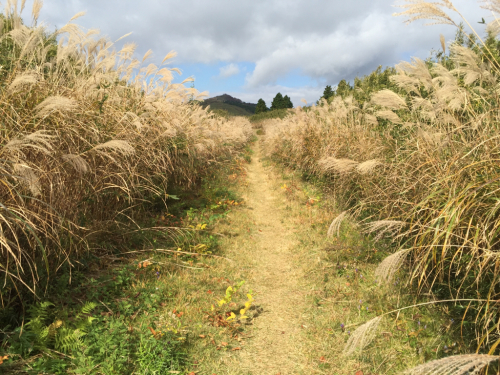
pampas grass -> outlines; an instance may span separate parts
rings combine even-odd
[[[331,171],[335,171],[339,173],[347,173],[353,170],[358,164],[357,162],[349,159],[339,159],[331,157],[327,157],[318,161],[318,164],[322,170],[326,172]]]
[[[340,224],[350,213],[374,222],[366,227],[377,236],[386,235],[399,249],[383,262],[377,272],[380,281],[389,282],[398,268],[409,266],[407,281],[416,286],[416,292],[431,293],[437,288],[448,291],[453,298],[479,298],[499,300],[500,273],[497,265],[500,246],[497,229],[500,225],[498,194],[500,187],[500,170],[498,166],[499,138],[498,86],[500,71],[497,51],[493,51],[476,35],[466,42],[471,48],[451,42],[448,49],[440,37],[444,55],[432,62],[416,58],[396,65],[394,73],[376,93],[376,86],[360,87],[306,109],[297,109],[286,119],[265,123],[266,151],[286,166],[302,171],[321,180],[342,212],[329,226],[328,235],[339,234]],[[422,1],[406,1],[400,16],[406,17],[407,23],[421,19],[457,26],[450,14],[456,13],[467,23],[451,1],[428,2]],[[493,345],[487,333],[497,319],[492,308],[485,312],[481,306],[475,306],[482,313],[466,318],[475,322],[473,336],[486,338],[483,346]],[[489,8],[496,13],[500,7],[496,0]],[[411,262],[403,262],[411,253]],[[357,103],[356,98],[364,99],[364,103]],[[474,314],[471,307],[466,314]]]
[[[484,368],[493,362],[498,361],[499,357],[498,356],[477,354],[469,354],[467,355],[462,355],[452,356],[428,362],[424,364],[404,372],[407,375],[475,375],[479,375]]]
[[[348,211],[343,211],[345,212],[340,213],[331,223],[327,232],[327,237],[332,237],[335,233],[338,237],[339,236],[340,232],[340,227],[344,220],[348,219],[349,215]]]
[[[360,351],[370,344],[376,335],[376,331],[383,317],[376,317],[367,322],[359,327],[353,332],[351,334],[345,346],[343,351],[343,355],[349,356],[359,350]]]
[[[381,282],[387,284],[391,283],[396,273],[401,267],[410,251],[409,249],[403,249],[385,258],[377,267],[374,274],[376,280]]]
[[[247,142],[253,131],[247,119],[224,120],[204,110],[193,101],[206,95],[173,80],[181,70],[165,66],[176,54],[170,51],[159,65],[142,63],[152,57],[152,51],[148,51],[141,60],[134,58],[135,44],[127,43],[119,52],[114,49],[115,44],[95,30],[85,30],[73,21],[84,15],[80,12],[53,34],[44,26],[36,26],[43,1],[35,0],[33,4],[33,23],[31,27],[22,23],[16,9],[17,2],[9,2],[6,7],[1,39],[2,45],[10,48],[11,65],[3,67],[1,78],[4,90],[0,92],[0,109],[2,113],[2,131],[0,135],[0,191],[2,210],[0,217],[0,276],[3,287],[11,291],[2,295],[2,302],[24,296],[26,291],[39,294],[41,281],[51,278],[63,264],[71,266],[81,255],[99,248],[100,233],[113,233],[118,228],[134,227],[137,219],[143,215],[147,204],[154,201],[167,208],[165,197],[172,185],[184,188],[194,184],[215,164],[230,157]]]

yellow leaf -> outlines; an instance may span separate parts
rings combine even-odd
[[[232,311],[230,316],[231,317],[229,317],[226,319],[227,321],[232,320],[236,318],[236,316]]]

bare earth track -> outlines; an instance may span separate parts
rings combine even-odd
[[[243,217],[236,215],[230,219],[234,221],[243,220],[252,225],[252,230],[231,240],[228,244],[231,257],[247,267],[249,274],[248,285],[255,293],[255,302],[263,311],[253,322],[250,332],[252,338],[248,340],[243,351],[224,360],[224,365],[218,369],[217,375],[223,371],[228,374],[283,375],[304,373],[306,359],[302,348],[304,324],[303,316],[306,308],[307,291],[303,282],[305,278],[304,265],[307,261],[294,251],[298,244],[295,235],[297,223],[293,223],[287,217],[285,209],[285,199],[273,182],[273,172],[265,168],[260,160],[260,152],[257,145],[252,162],[248,167],[248,187],[245,198],[247,209]]]

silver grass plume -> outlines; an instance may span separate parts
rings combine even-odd
[[[410,252],[410,249],[405,249],[397,252],[385,258],[378,266],[374,273],[376,280],[380,281],[387,284],[391,282],[395,274],[400,268],[409,252]]]
[[[124,155],[130,155],[134,153],[135,153],[135,149],[126,141],[120,140],[112,140],[105,143],[96,146],[91,150],[95,150],[108,149],[120,153]]]
[[[499,359],[499,356],[476,354],[468,354],[464,355],[451,356],[437,360],[431,361],[404,372],[403,374],[410,375],[478,375],[484,367]]]
[[[28,188],[35,197],[41,195],[41,186],[39,182],[39,178],[33,170],[32,168],[24,164],[16,163],[13,167],[14,173],[20,178],[21,184]]]
[[[420,95],[418,88],[420,84],[424,86],[428,91],[432,89],[433,86],[432,81],[432,76],[429,71],[429,69],[425,61],[418,58],[412,58],[410,63],[405,61],[395,65],[396,70],[399,74],[391,77],[391,80],[395,82],[399,86],[403,88],[409,88],[413,86],[417,85],[415,90],[411,90],[419,95]],[[404,78],[405,76],[412,79],[411,80]]]
[[[43,6],[43,0],[34,0],[32,8],[32,14],[35,25],[39,17],[40,12]]]
[[[490,71],[487,63],[482,62],[481,58],[471,49],[455,44],[450,47],[452,59],[458,67],[450,72],[465,76],[464,77],[464,81],[465,85],[471,85],[478,81],[482,82],[485,81],[491,84],[494,84],[496,80]]]
[[[37,111],[36,117],[44,117],[50,114],[55,111],[66,112],[71,111],[77,108],[77,102],[74,100],[66,97],[58,96],[52,96],[47,98],[41,103],[35,107],[35,111]]]
[[[383,163],[377,159],[372,159],[359,164],[356,166],[356,170],[361,174],[368,174],[372,172],[378,166],[382,165]]]
[[[378,125],[378,121],[376,116],[366,113],[364,115],[364,119],[367,124],[374,125]]]
[[[352,354],[358,350],[362,350],[368,345],[369,345],[375,336],[376,330],[382,319],[383,318],[379,316],[374,318],[357,328],[350,336],[343,351],[343,356],[348,356]]]
[[[34,72],[29,72],[16,76],[16,77],[8,87],[8,92],[13,93],[17,91],[24,86],[35,84],[38,82],[38,74]]]
[[[456,23],[440,8],[447,8],[457,12],[457,10],[449,0],[444,0],[437,2],[427,2],[423,0],[405,0],[406,4],[396,6],[407,10],[400,13],[394,13],[393,16],[405,16],[409,17],[403,23],[409,24],[416,20],[425,19],[435,21],[425,25],[442,24],[457,26]]]
[[[375,114],[376,116],[390,121],[393,123],[397,124],[401,124],[402,122],[397,114],[389,110],[384,110],[382,111],[377,111]]]
[[[393,91],[386,89],[379,91],[372,95],[371,100],[374,104],[388,108],[394,110],[402,109],[407,107],[405,100]]]
[[[401,221],[389,220],[380,220],[378,221],[374,221],[369,223],[365,225],[364,233],[371,233],[378,232],[375,240],[379,240],[386,232],[392,235],[400,229],[405,223]]]
[[[327,157],[318,161],[318,164],[322,170],[326,172],[334,170],[339,173],[346,173],[352,171],[358,164],[357,162],[349,159],[339,159],[331,157]]]
[[[500,1],[496,0],[480,0],[480,4],[481,3],[485,4],[481,6],[481,8],[489,10],[494,13],[499,14],[500,14]],[[487,28],[486,29],[487,33],[491,33],[495,36],[497,36],[500,32],[500,21],[496,15],[494,20],[487,24]]]
[[[441,46],[443,50],[443,56],[446,52],[446,47],[445,38],[443,34],[440,34],[440,40]]]
[[[3,148],[10,151],[21,151],[22,148],[29,147],[35,149],[45,154],[49,154],[53,147],[49,141],[55,137],[47,132],[49,131],[40,130],[25,136],[21,138],[17,138],[10,141]]]
[[[90,167],[86,161],[81,156],[72,154],[66,154],[62,156],[62,159],[73,167],[78,173],[82,174],[87,173],[90,169]]]
[[[348,211],[344,211],[338,215],[332,222],[327,232],[327,237],[331,237],[336,233],[338,237],[339,235],[340,227],[342,223],[345,219],[349,218],[349,214]]]

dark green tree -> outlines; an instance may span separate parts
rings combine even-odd
[[[335,93],[330,85],[327,85],[324,91],[322,98],[323,98],[328,101],[331,97],[333,97]]]
[[[270,109],[268,109],[266,104],[264,100],[261,98],[260,100],[259,98],[257,105],[255,109],[255,114],[264,113],[262,112],[266,112]]]
[[[270,109],[273,110],[285,108],[284,105],[284,99],[281,93],[278,93],[273,100]]]
[[[286,95],[285,96],[283,99],[284,107],[282,108],[293,108],[293,103],[292,103],[290,98]]]

